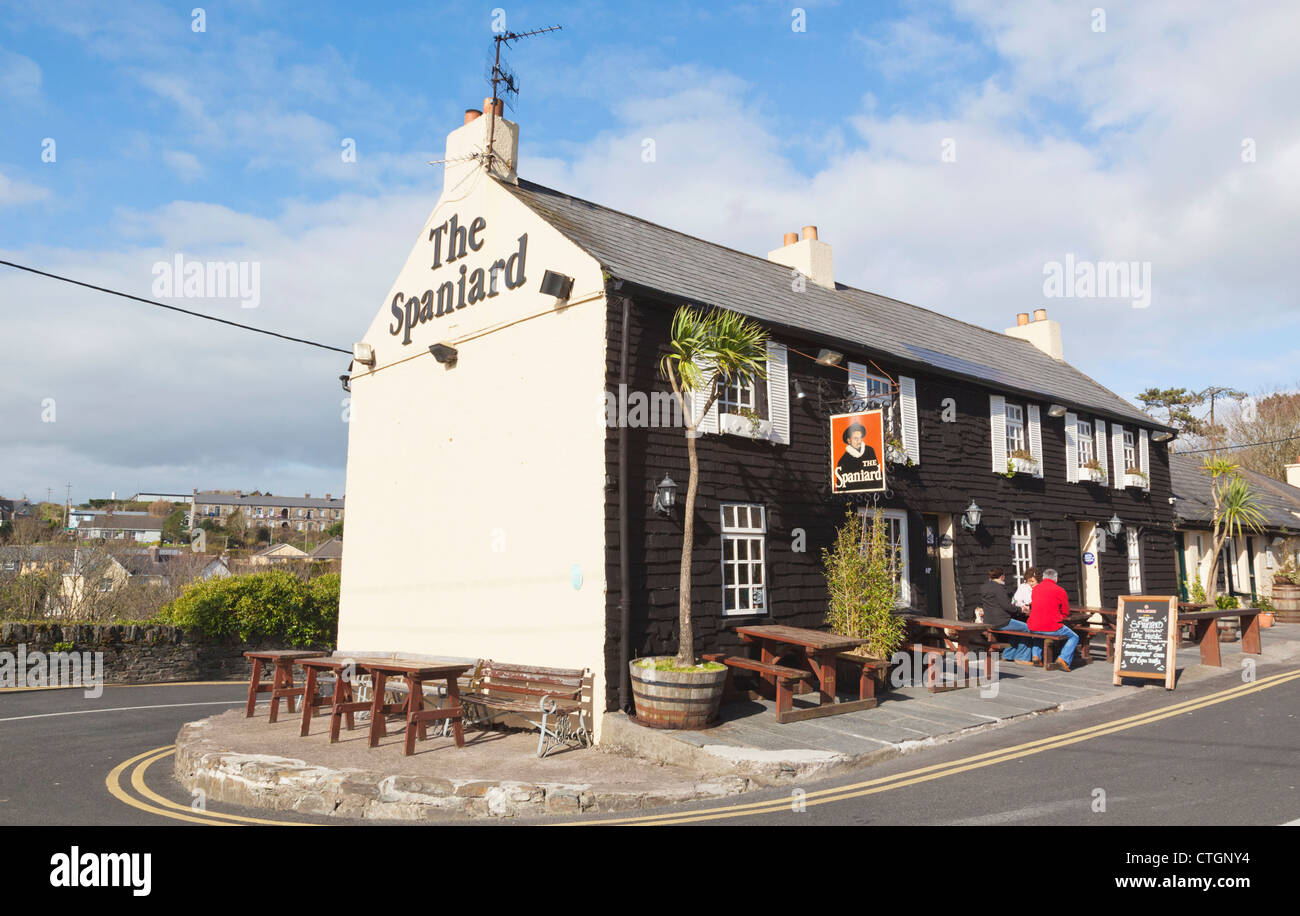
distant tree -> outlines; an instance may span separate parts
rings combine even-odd
[[[1192,392],[1185,388],[1175,388],[1161,389],[1152,387],[1138,394],[1137,398],[1142,402],[1148,413],[1158,410],[1166,411],[1165,421],[1183,433],[1194,435],[1204,435],[1205,423],[1191,412],[1205,402],[1205,394]]]
[[[189,543],[188,529],[185,524],[185,511],[178,507],[166,515],[162,530],[162,536],[164,540],[173,543]]]
[[[255,535],[256,542],[260,544],[269,543],[271,539],[271,532],[268,527],[259,525],[256,530]]]
[[[332,524],[325,529],[325,534],[331,537],[343,538],[344,522],[341,520]]]
[[[1224,417],[1225,443],[1233,448],[1233,458],[1243,467],[1276,479],[1285,480],[1287,463],[1295,463],[1300,451],[1300,391],[1275,391],[1261,393],[1229,409]]]
[[[248,527],[248,522],[242,510],[236,508],[226,519],[226,529],[231,543],[236,546],[243,546]]]

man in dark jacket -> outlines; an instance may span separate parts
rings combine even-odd
[[[1012,604],[1007,591],[1004,570],[998,566],[989,570],[989,579],[982,587],[981,597],[983,612],[983,622],[996,630],[1028,631],[1028,625],[1018,616],[1018,612]],[[1009,646],[1001,653],[1004,660],[1027,665],[1033,664],[1030,660],[1031,648],[1029,641],[1008,637]]]

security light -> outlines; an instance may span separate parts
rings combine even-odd
[[[793,380],[793,387],[796,399],[802,400],[806,397],[806,393],[797,379]]]
[[[556,297],[561,300],[568,300],[574,280],[569,276],[546,270],[542,278],[540,290],[543,294]]]
[[[353,344],[353,358],[355,362],[368,367],[373,367],[375,363],[374,351],[372,346],[363,342],[359,342]]]
[[[1164,442],[1173,438],[1173,433],[1168,431],[1160,431],[1151,433],[1151,439],[1156,442]]]
[[[1048,410],[1048,415],[1055,418],[1063,417],[1067,411],[1066,407],[1058,404],[1052,404]]]
[[[458,357],[458,353],[457,349],[446,344],[440,343],[429,346],[429,349],[431,353],[438,362],[450,367],[455,365]]]

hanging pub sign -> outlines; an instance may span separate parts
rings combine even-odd
[[[845,414],[831,415],[830,420],[831,488],[834,494],[874,493],[886,491],[884,463],[884,427],[883,412],[877,409]]]
[[[1173,596],[1120,596],[1117,608],[1113,684],[1119,686],[1123,677],[1145,678],[1164,681],[1166,689],[1174,690],[1176,669],[1175,663],[1178,635],[1177,598]]]

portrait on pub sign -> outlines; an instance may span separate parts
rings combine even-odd
[[[831,480],[833,493],[861,493],[880,492],[886,490],[884,466],[883,415],[881,409],[830,416]]]

